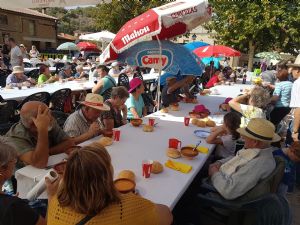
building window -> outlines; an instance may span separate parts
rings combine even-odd
[[[29,35],[31,36],[35,36],[36,33],[35,28],[35,22],[32,20],[28,20],[28,25]]]
[[[7,15],[1,14],[0,15],[0,24],[3,25],[8,25],[8,19]]]
[[[47,42],[46,41],[45,46],[47,50],[51,48],[52,47],[51,42]]]

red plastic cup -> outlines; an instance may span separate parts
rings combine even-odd
[[[120,139],[120,130],[118,129],[113,129],[113,136],[115,141],[119,141]]]
[[[177,140],[179,139],[172,138],[170,139],[169,140],[169,148],[173,148],[176,149],[181,148],[181,141]]]
[[[154,126],[155,123],[155,119],[153,118],[149,118],[149,124],[150,126]]]
[[[185,126],[189,126],[190,118],[191,117],[184,117],[184,124]]]
[[[153,161],[151,160],[143,160],[142,163],[142,174],[144,178],[149,178],[151,173]]]

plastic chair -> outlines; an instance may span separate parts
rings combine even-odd
[[[36,80],[37,81],[40,74],[40,73],[39,69],[34,69],[26,73],[26,77],[27,76]]]
[[[67,119],[69,115],[70,114],[65,113],[61,111],[51,110],[52,117],[53,116],[56,120],[56,121],[61,128],[63,128],[64,124]]]
[[[56,68],[55,73],[58,74],[65,65],[64,63],[56,63],[55,66]]]
[[[39,101],[44,103],[48,106],[49,105],[50,95],[48,92],[37,92],[39,93],[35,93],[25,98],[17,107],[17,109],[21,109],[23,105],[27,102],[32,101]]]
[[[46,64],[43,63],[38,63],[34,66],[39,67],[41,66]]]
[[[137,78],[136,77],[142,80],[143,82],[143,77],[141,73],[137,72],[135,72],[133,76],[133,78]]]
[[[232,225],[236,224],[243,225],[249,224],[264,225],[290,225],[290,210],[286,209],[287,203],[284,197],[275,194],[282,179],[285,167],[285,160],[279,157],[275,157],[276,163],[276,167],[272,173],[244,195],[234,200],[226,200],[219,195],[212,185],[205,183],[201,187],[212,194],[197,194],[197,205],[201,207],[201,211],[207,215],[209,215],[220,222]],[[223,211],[226,210],[226,215],[220,213],[219,208]],[[216,209],[213,213],[211,208]]]
[[[25,68],[32,68],[33,66],[31,63],[27,62],[23,62]]]
[[[51,95],[50,100],[50,109],[53,110],[68,113],[72,111],[72,102],[71,93],[72,93],[71,89],[67,88],[63,89],[61,89],[56,91]]]
[[[118,78],[118,86],[123,86],[127,88],[127,90],[131,89],[129,87],[129,80],[128,76],[124,73],[121,73]]]
[[[4,135],[11,127],[14,123],[18,121],[18,117],[16,115],[17,101],[13,100],[1,100],[0,109],[0,135]]]

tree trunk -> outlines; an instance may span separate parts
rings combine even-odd
[[[253,61],[255,49],[255,45],[253,44],[253,40],[250,40],[249,42],[249,46],[248,61],[248,71],[252,71],[253,67]]]

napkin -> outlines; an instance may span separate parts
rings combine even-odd
[[[188,173],[192,170],[192,166],[182,163],[170,160],[168,160],[165,164],[165,166],[171,169],[173,169],[179,171],[183,173]]]
[[[205,154],[207,154],[209,149],[206,147],[202,146],[198,146],[197,149],[198,152]],[[193,145],[187,145],[190,147],[194,148],[197,146]]]

